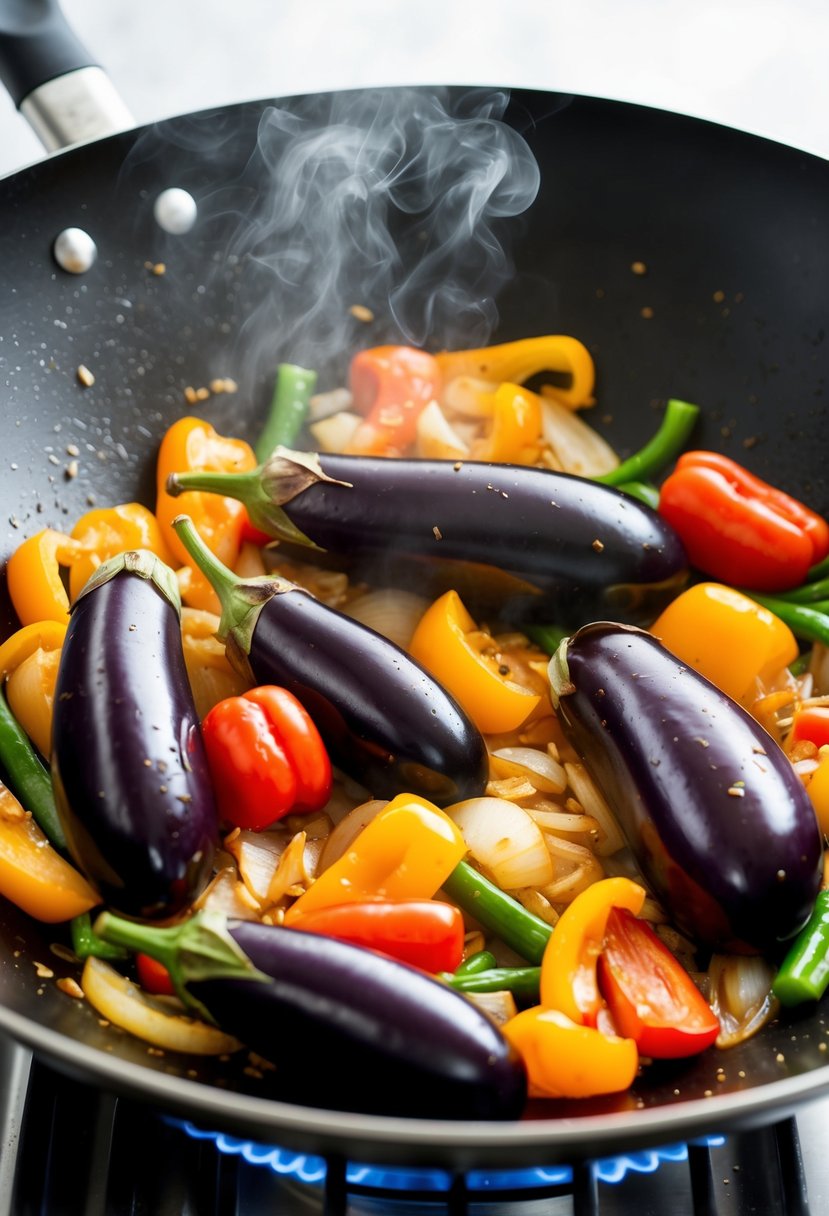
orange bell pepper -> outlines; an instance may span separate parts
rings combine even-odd
[[[535,455],[534,447],[540,439],[542,428],[542,409],[539,397],[522,386],[506,382],[500,385],[493,395],[492,424],[489,435],[472,449],[472,459],[495,462],[529,464],[534,463]]]
[[[167,493],[166,487],[169,474],[193,471],[242,472],[253,470],[258,465],[253,450],[246,441],[220,436],[210,424],[200,419],[188,416],[180,419],[169,428],[162,441],[157,460],[157,491],[156,514],[163,538],[176,560],[183,564],[180,580],[183,601],[190,606],[214,612],[219,612],[218,599],[204,576],[198,571],[172,527],[172,520],[183,513],[189,515],[201,537],[214,554],[231,569],[239,556],[247,513],[242,503],[222,495],[198,491],[188,491],[176,498]]]
[[[155,516],[141,504],[133,502],[108,508],[93,509],[79,518],[70,534],[86,548],[71,564],[69,583],[70,600],[74,602],[89,578],[102,562],[126,550],[145,549],[154,553],[168,565],[172,564],[172,557]]]
[[[69,567],[86,552],[82,543],[53,529],[45,529],[30,537],[15,549],[7,564],[7,579],[10,597],[18,617],[23,625],[38,624],[46,620],[56,621],[67,626],[69,618],[69,600],[61,575],[60,566]]]
[[[813,773],[807,784],[806,789],[814,808],[820,829],[824,837],[829,836],[829,747],[819,749],[818,768]]]
[[[475,623],[455,591],[449,591],[431,605],[419,622],[408,648],[412,657],[430,672],[459,703],[483,733],[504,733],[519,727],[539,705],[541,697],[512,682],[500,672],[492,637],[477,630]]]
[[[355,409],[366,416],[355,431],[345,449],[346,453],[385,456],[400,456],[415,440],[418,415],[437,396],[440,384],[440,373],[434,357],[416,348],[401,346],[382,346],[360,352],[353,358],[350,369],[350,383]]]
[[[503,1033],[523,1058],[527,1070],[529,1096],[543,1098],[584,1098],[627,1090],[635,1078],[638,1066],[638,1050],[633,1040],[606,1034],[590,1026],[579,1025],[557,1010],[535,1006],[521,1012],[501,1026]]]
[[[0,645],[0,680],[5,679],[27,659],[39,650],[48,652],[59,651],[62,647],[67,628],[65,624],[52,620],[45,620],[29,624],[18,630]]]
[[[360,833],[346,852],[317,878],[286,912],[284,924],[298,926],[303,916],[320,908],[374,899],[403,900],[431,898],[466,853],[467,848],[458,829],[448,816],[428,801],[415,795],[401,794],[391,801]]]
[[[440,353],[434,357],[445,383],[461,374],[498,384],[508,382],[523,384],[536,374],[547,371],[566,377],[570,383],[564,386],[556,384],[546,386],[550,395],[571,408],[592,403],[595,374],[592,357],[581,342],[566,335],[550,335],[519,340],[486,348]]]
[[[91,909],[101,902],[100,896],[89,884],[51,845],[33,819],[4,785],[0,785],[0,893],[36,919],[49,923],[66,921]]]
[[[675,656],[708,679],[734,700],[744,703],[752,699],[756,680],[770,681],[798,656],[798,646],[794,634],[780,618],[742,593],[722,584],[707,582],[693,586],[674,599],[649,629]]]

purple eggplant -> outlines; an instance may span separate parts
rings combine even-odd
[[[52,749],[52,775],[58,811],[72,857],[112,908],[143,918],[167,918],[189,905],[209,877],[218,827],[218,818],[197,716],[184,663],[180,630],[178,590],[173,572],[150,552],[127,552],[100,566],[74,605],[62,652],[54,699]]]
[[[677,535],[652,509],[612,487],[571,475],[518,465],[306,454],[279,448],[269,460],[248,474],[194,473],[171,475],[166,488],[174,495],[193,488],[235,496],[244,502],[255,526],[292,544],[311,543],[335,558],[356,561],[361,573],[373,572],[391,581],[448,582],[473,602],[492,604],[505,619],[550,622],[567,629],[604,615],[637,623],[653,619],[687,579],[687,559]]]
[[[222,914],[203,912],[173,929],[143,926],[105,914],[97,919],[94,930],[109,942],[152,955],[166,966],[184,1002],[275,1064],[274,1082],[278,1098],[316,1107],[420,1118],[490,1120],[519,1118],[526,1100],[526,1074],[520,1059],[490,1018],[454,990],[420,971],[376,953],[322,935],[250,922],[227,922]]]
[[[223,613],[219,631],[231,662],[257,684],[276,684],[288,689],[301,701],[317,725],[333,763],[366,787],[378,799],[402,792],[416,793],[441,806],[483,793],[488,778],[488,757],[483,737],[454,699],[402,649],[374,631],[336,611],[284,579],[263,577],[243,582],[219,562],[204,545],[187,516],[173,521],[178,535],[220,597]]]
[[[564,730],[610,804],[644,876],[677,924],[699,941],[715,949],[768,951],[794,935],[808,919],[821,883],[823,844],[810,800],[784,752],[755,719],[696,672],[681,663],[649,633],[624,625],[603,622],[587,625],[562,643],[549,665],[553,697]]]

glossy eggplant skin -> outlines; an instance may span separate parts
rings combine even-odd
[[[230,934],[245,954],[271,980],[228,978],[191,981],[187,987],[222,1027],[276,1065],[275,1081],[279,1098],[317,1107],[418,1118],[508,1120],[520,1117],[526,1100],[526,1074],[520,1059],[491,1020],[467,1000],[427,974],[367,950],[315,934],[250,922],[231,922]]]
[[[470,565],[467,595],[497,607],[504,619],[551,622],[568,629],[605,616],[640,624],[654,618],[687,578],[687,559],[677,535],[653,510],[617,489],[578,477],[530,467],[472,462],[375,458],[321,454],[319,464],[326,475],[348,485],[318,480],[282,506],[296,527],[330,553],[353,559],[399,581],[440,580],[440,566],[448,567],[445,581],[461,590],[465,565]]]
[[[79,597],[73,609],[62,652],[54,700],[52,754],[52,773],[58,810],[72,856],[112,909],[143,919],[167,918],[189,905],[208,879],[218,832],[218,818],[198,721],[186,672],[177,610],[151,581],[125,569]]]
[[[483,793],[488,775],[487,751],[482,736],[453,698],[403,650],[372,630],[331,609],[303,590],[295,588],[277,593],[262,606],[252,637],[247,661],[257,684],[275,683],[289,689],[304,705],[317,725],[333,763],[364,785],[376,798],[391,797],[402,791],[420,795],[441,807]]]
[[[552,684],[560,688],[559,717],[565,731],[607,799],[646,878],[677,924],[696,940],[715,949],[771,951],[801,928],[810,913],[822,879],[822,842],[812,805],[784,752],[756,720],[697,673],[683,665],[648,632],[603,621],[586,626],[562,644],[563,651],[551,663]],[[561,656],[560,677],[553,674]]]

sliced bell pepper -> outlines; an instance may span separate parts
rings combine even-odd
[[[714,1043],[720,1032],[718,1019],[687,972],[647,924],[625,908],[614,907],[608,916],[603,949],[598,961],[599,986],[608,1004],[614,1024],[620,1034],[635,1041],[641,1055],[657,1059],[682,1058],[698,1054]]]
[[[535,458],[534,446],[540,440],[542,428],[542,409],[539,397],[522,386],[510,383],[502,383],[493,395],[492,422],[490,432],[472,452],[473,459],[494,462],[532,464]]]
[[[534,1006],[519,1013],[502,1026],[502,1032],[521,1055],[527,1068],[529,1097],[546,1098],[585,1098],[624,1091],[634,1082],[638,1066],[638,1051],[633,1040],[605,1034],[593,1027],[578,1024],[557,1010]]]
[[[806,791],[812,803],[820,829],[824,837],[829,837],[829,751],[820,753],[818,766],[810,778],[806,787]]]
[[[440,371],[434,357],[423,351],[410,347],[393,345],[373,348],[357,354],[351,362],[349,377],[355,411],[365,415],[345,449],[347,453],[386,456],[400,456],[415,441],[418,415],[438,394],[440,386]]]
[[[172,565],[172,558],[155,516],[140,503],[131,502],[107,508],[97,508],[81,516],[72,529],[71,536],[83,545],[84,549],[70,565],[69,587],[70,599],[73,603],[89,578],[102,562],[126,550],[146,549],[156,554],[168,565]]]
[[[292,693],[281,687],[267,685],[253,688],[237,697],[222,700],[208,712],[202,724],[202,733],[220,814],[225,821],[235,826],[258,831],[290,813],[302,813],[322,809],[330,796],[332,777],[330,760],[317,728],[305,709]]]
[[[821,561],[829,551],[829,526],[824,519],[793,498],[755,476],[739,464],[722,455],[704,450],[684,453],[661,488],[659,512],[678,533],[686,549],[691,564],[711,577],[752,590],[773,592],[795,588],[804,581],[811,566]]]
[[[66,633],[67,625],[53,620],[43,620],[25,626],[15,632],[0,645],[0,680],[6,678],[27,659],[39,650],[48,652],[61,650]]]
[[[378,898],[396,900],[431,899],[467,851],[462,835],[450,818],[428,801],[412,794],[401,794],[395,798],[361,831],[347,851],[321,874],[285,913],[285,924],[294,925],[304,916],[320,908]]]
[[[603,946],[608,919],[613,908],[622,907],[638,915],[645,898],[645,891],[640,885],[624,877],[614,877],[601,880],[582,891],[566,908],[559,919],[545,949],[541,967],[540,1004],[546,1008],[560,1011],[575,1023],[595,1026],[604,1006],[597,979],[597,962]]]
[[[372,949],[429,972],[454,971],[462,960],[464,943],[464,922],[460,910],[447,903],[435,900],[378,900],[353,902],[316,909],[291,921],[294,928],[340,939],[365,948]]]
[[[483,348],[439,353],[435,358],[444,383],[460,375],[465,375],[499,384],[506,382],[522,384],[535,375],[545,371],[556,373],[569,378],[569,385],[547,385],[551,396],[572,408],[591,403],[595,376],[593,360],[585,346],[576,339],[563,335],[550,335],[541,337],[529,338]]]
[[[61,650],[67,627],[58,621],[42,621],[25,626],[10,636],[0,647],[0,681],[6,679],[6,692],[11,712],[43,756],[49,756],[52,712],[55,685]]]
[[[694,585],[674,599],[649,629],[675,656],[708,679],[734,700],[744,703],[753,693],[756,680],[767,681],[777,675],[797,657],[798,647],[794,634],[782,620],[754,600],[730,587],[711,582]]]
[[[169,972],[162,963],[142,952],[136,952],[135,957],[135,963],[138,979],[141,986],[146,992],[157,995],[164,995],[171,996],[176,995],[175,988]]]
[[[792,744],[804,741],[813,742],[818,749],[829,744],[829,705],[803,705],[795,711],[789,740]]]
[[[200,535],[210,549],[226,566],[233,567],[238,557],[247,513],[242,503],[222,495],[198,491],[187,491],[177,499],[167,492],[167,480],[171,474],[191,471],[244,472],[256,467],[257,462],[252,448],[244,441],[219,435],[211,425],[200,419],[189,416],[177,420],[164,435],[157,458],[157,488],[156,515],[163,537],[175,559],[182,563],[184,570],[180,580],[183,600],[190,606],[217,612],[218,601],[207,580],[198,570],[172,527],[172,520],[183,513],[189,515]]]
[[[491,636],[479,631],[456,591],[448,591],[429,607],[416,628],[409,647],[410,654],[435,677],[459,703],[482,733],[505,733],[519,727],[541,703],[541,697],[511,681],[501,672],[496,647]]]
[[[82,543],[53,529],[44,529],[26,540],[14,550],[7,564],[7,579],[9,592],[16,613],[22,625],[36,624],[48,620],[56,621],[66,626],[69,619],[69,599],[61,575],[61,567],[69,567],[85,553]]]

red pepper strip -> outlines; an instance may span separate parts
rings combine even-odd
[[[715,1042],[720,1030],[718,1019],[686,971],[648,925],[626,909],[615,907],[608,917],[603,948],[598,961],[599,982],[619,1034],[635,1041],[641,1054],[657,1059],[680,1058],[700,1053]]]
[[[399,457],[416,438],[417,419],[426,405],[437,396],[441,379],[438,364],[432,356],[415,348],[400,346],[383,346],[360,352],[353,359],[350,368],[350,384],[355,410],[366,415],[346,447],[348,453]]]
[[[455,970],[462,960],[464,944],[464,924],[461,912],[451,905],[435,900],[370,900],[320,908],[296,919],[291,927],[337,938],[362,947],[379,951],[398,960],[432,973]]]
[[[168,970],[163,964],[143,953],[139,952],[134,956],[139,983],[146,992],[158,995],[175,995],[175,989]]]
[[[795,711],[792,729],[789,739],[790,744],[805,741],[812,742],[818,748],[829,744],[829,706],[805,706]]]
[[[250,520],[246,512],[242,520],[240,538],[242,543],[251,543],[261,548],[272,543],[273,537],[269,534],[255,527]]]
[[[680,536],[692,565],[716,579],[760,591],[779,591],[794,588],[804,581],[810,567],[829,553],[829,524],[796,500],[759,479],[731,459],[706,450],[685,453],[678,461],[675,470],[661,486],[659,512]]]
[[[258,831],[288,814],[321,809],[329,799],[332,778],[329,758],[316,727],[304,708],[290,692],[277,686],[262,686],[220,702],[209,711],[201,726],[220,814],[231,825]]]

